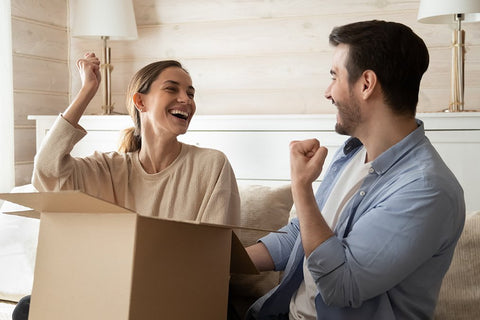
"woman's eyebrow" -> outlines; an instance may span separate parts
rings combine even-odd
[[[180,85],[180,83],[176,81],[172,80],[166,80],[162,83],[166,84],[169,83],[177,85]]]
[[[165,79],[164,84],[169,83],[174,84],[180,86],[180,83],[176,81],[172,80],[166,80]],[[188,88],[194,91],[195,91],[195,88],[192,86],[188,86]]]

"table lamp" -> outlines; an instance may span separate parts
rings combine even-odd
[[[462,23],[473,22],[480,21],[480,0],[421,0],[418,12],[418,21],[423,23],[440,24],[451,24],[455,26],[453,31],[452,44],[452,57],[451,86],[450,103],[447,111],[452,112],[468,111],[464,107],[464,68],[465,46],[465,32],[462,28]]]
[[[89,39],[101,39],[103,42],[103,51],[102,55],[101,68],[103,84],[103,104],[102,106],[103,114],[113,114],[113,106],[111,100],[111,73],[113,69],[111,62],[111,49],[106,42],[109,40],[133,40],[138,37],[132,0],[75,0],[71,2],[72,8],[71,12],[72,32],[73,37]]]

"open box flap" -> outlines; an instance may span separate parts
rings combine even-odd
[[[103,200],[94,197],[86,194],[80,191],[60,191],[56,192],[42,192],[20,193],[0,193],[0,199],[6,200],[32,209],[38,212],[61,212],[84,213],[132,213],[132,211]],[[24,210],[22,213],[17,215],[26,215]],[[18,214],[14,212],[7,212],[11,214]]]
[[[239,239],[233,231],[232,234],[231,252],[230,269],[230,273],[247,274],[259,274],[258,270],[248,255],[244,247]]]
[[[5,214],[21,216],[31,218],[36,218],[36,219],[40,218],[40,214],[39,212],[28,207],[22,206],[18,204],[7,201],[4,201],[1,207],[1,213]]]

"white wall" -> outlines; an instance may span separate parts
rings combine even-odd
[[[9,192],[14,185],[14,139],[13,120],[14,116],[13,99],[12,68],[11,24],[10,13],[10,0],[0,0],[0,96],[2,100],[0,104],[0,148],[1,152],[0,163],[0,192]]]

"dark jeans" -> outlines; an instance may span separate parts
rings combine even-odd
[[[23,297],[18,303],[15,308],[12,314],[12,320],[28,320],[28,317],[30,305],[30,295]]]

